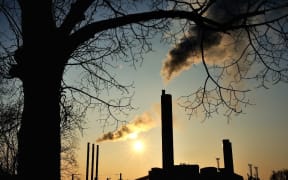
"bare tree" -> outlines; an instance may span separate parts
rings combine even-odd
[[[3,102],[2,100],[7,98],[7,96],[11,98],[11,92],[6,92],[2,89],[0,97],[1,97],[0,116],[0,175],[13,176],[17,175],[17,154],[18,144],[17,135],[20,127],[21,115],[22,110],[23,106],[22,96],[15,102]],[[61,103],[61,173],[61,177],[69,177],[70,179],[71,174],[77,172],[78,164],[76,160],[77,140],[77,135],[76,130],[82,132],[83,128],[83,115],[78,111],[74,110],[76,106],[71,105],[72,102],[67,102],[63,96]],[[11,99],[15,99],[15,97]]]
[[[20,126],[22,107],[23,109],[23,99],[21,95],[15,102],[15,96],[11,95],[11,90],[9,93],[2,89],[0,97],[1,97],[0,105],[0,177],[2,178],[3,175],[9,176],[13,176],[17,175],[17,159],[18,141],[17,137]],[[61,108],[61,177],[69,177],[70,179],[71,174],[77,172],[78,164],[76,160],[77,140],[77,131],[82,132],[83,128],[83,114],[79,113],[79,111],[74,110],[76,106],[72,106],[71,102],[67,102],[63,97],[61,103],[62,107]],[[12,97],[13,100],[12,102],[2,101]]]
[[[0,117],[0,158],[0,168],[2,172],[8,175],[15,175],[17,171],[17,136],[18,128],[20,124],[20,118],[19,109],[20,109],[18,104],[12,104],[11,106],[5,105],[1,102]]]
[[[23,107],[23,93],[21,93],[21,89],[16,89],[17,87],[16,82],[7,79],[7,75],[0,74],[0,141],[0,178],[11,178],[17,174],[17,163],[18,141],[17,137],[18,133],[21,123],[21,115]],[[68,101],[63,95],[60,103],[61,105],[61,177],[70,178],[71,174],[77,172],[78,164],[76,160],[77,140],[77,132],[82,133],[84,127],[84,123],[83,118],[85,114],[77,109],[78,105],[73,105],[74,101]]]
[[[75,102],[71,101],[68,101],[65,97],[63,95],[60,103],[61,105],[61,159],[61,178],[68,179],[70,178],[73,173],[77,172],[78,168],[78,163],[76,159],[76,151],[78,148],[78,139],[77,132],[78,132],[82,133],[84,128],[85,121],[83,121],[83,120],[85,116],[85,112],[79,110],[78,105],[74,105]]]
[[[176,44],[165,61],[161,72],[163,77],[167,82],[196,63],[202,63],[207,75],[202,87],[190,95],[181,97],[179,103],[192,114],[198,111],[204,112],[207,118],[224,107],[225,115],[229,117],[234,113],[242,113],[242,107],[250,104],[247,94],[250,90],[242,83],[246,81],[258,82],[259,86],[266,87],[270,83],[287,82],[287,1],[263,0],[240,0],[236,1],[222,0],[153,0],[146,1],[136,0],[91,0],[83,1],[79,0],[29,1],[20,0],[9,1],[1,0],[1,18],[6,20],[2,22],[8,28],[1,32],[6,35],[1,37],[1,57],[4,70],[9,71],[10,78],[16,78],[20,80],[24,95],[24,104],[19,135],[19,150],[18,173],[19,177],[36,179],[45,174],[47,179],[60,179],[60,144],[61,100],[63,96],[81,106],[81,113],[88,109],[97,107],[104,114],[103,121],[107,123],[112,119],[120,123],[119,113],[125,113],[133,108],[131,104],[131,92],[132,84],[124,85],[116,79],[112,68],[117,68],[119,62],[125,62],[135,67],[142,59],[142,55],[153,49],[150,40],[156,35],[162,35],[163,42]],[[66,75],[70,72],[78,73],[79,83],[70,82]],[[104,92],[118,93],[120,98],[110,98]],[[36,135],[43,139],[39,142],[32,141]],[[50,172],[46,173],[47,168]]]
[[[23,106],[23,96],[19,94],[17,89],[13,88],[15,87],[13,81],[10,81],[5,78],[1,72],[0,74],[0,178],[8,177],[6,178],[11,177],[17,173],[17,153],[18,147],[17,149],[18,143],[17,136],[20,125],[21,115],[22,110]]]
[[[288,169],[283,169],[281,170],[273,171],[270,177],[270,180],[287,180],[288,178]]]

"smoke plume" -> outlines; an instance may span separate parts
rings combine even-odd
[[[149,112],[144,112],[142,115],[138,116],[137,116],[128,124],[122,126],[114,132],[109,132],[105,134],[101,137],[96,140],[98,142],[109,141],[124,140],[128,139],[128,138],[136,135],[136,137],[139,133],[147,131],[156,126],[157,122],[153,115]]]
[[[203,45],[205,60],[206,63],[210,65],[215,65],[223,63],[234,58],[239,57],[242,52],[244,45],[246,41],[244,37],[238,34],[240,32],[231,32],[230,34],[226,34],[218,32],[212,30],[202,29],[198,28],[195,24],[195,26],[191,27],[187,33],[181,38],[179,43],[174,46],[169,52],[163,62],[161,73],[164,82],[167,83],[172,79],[179,75],[184,71],[189,69],[194,64],[196,64],[202,61],[201,42],[202,37],[203,39]],[[205,15],[207,17],[217,22],[228,22],[234,17],[242,13],[246,12],[249,4],[249,8],[253,9],[252,5],[251,0],[236,0],[238,1],[225,0],[215,1],[215,2],[209,9]],[[257,5],[256,0],[255,1],[253,6]],[[236,24],[241,22],[234,22],[236,26]],[[237,35],[239,39],[236,40]],[[246,67],[242,69],[248,69]]]
[[[201,37],[204,36],[203,32],[201,31],[195,26],[196,27],[191,27],[184,37],[180,39],[180,41],[175,47],[170,50],[168,54],[166,59],[164,60],[161,72],[161,74],[165,82],[167,82],[173,78],[177,76],[182,72],[189,69],[192,65],[192,64],[196,64],[200,62],[201,58],[201,51],[200,47]],[[211,49],[220,45],[222,37],[220,33],[211,31],[205,31],[205,35],[204,42],[203,41],[204,50],[208,50]]]

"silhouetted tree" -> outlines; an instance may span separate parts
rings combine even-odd
[[[22,96],[17,93],[18,90],[13,88],[15,86],[3,76],[0,72],[0,171],[1,171],[0,175],[0,179],[2,179],[4,175],[13,177],[12,176],[16,174],[17,170],[17,157],[18,143],[17,136],[20,125],[21,115],[22,110],[23,106]]]
[[[0,179],[7,177],[11,177],[11,178],[17,174],[17,158],[18,142],[17,135],[20,127],[21,115],[23,107],[23,97],[22,93],[15,89],[15,85],[8,81],[4,76],[0,74],[0,142]],[[77,172],[77,168],[78,164],[76,160],[77,139],[77,135],[76,131],[82,133],[84,122],[82,121],[82,117],[84,114],[74,109],[78,106],[73,106],[71,101],[67,101],[63,95],[61,101],[61,168],[61,177],[66,177],[70,179],[72,173]]]
[[[20,80],[24,95],[24,104],[19,135],[19,165],[17,171],[20,177],[36,179],[40,176],[55,180],[60,178],[60,125],[61,97],[65,96],[82,106],[82,112],[91,107],[96,107],[107,116],[103,117],[104,123],[111,119],[121,121],[117,115],[125,110],[131,110],[131,85],[124,85],[116,80],[112,69],[118,67],[118,62],[126,62],[135,67],[137,63],[142,61],[142,55],[153,49],[149,40],[159,34],[164,42],[176,44],[163,64],[162,75],[167,82],[172,78],[196,63],[202,63],[207,75],[201,88],[190,95],[180,98],[180,104],[192,113],[203,111],[208,118],[212,113],[218,112],[220,107],[226,108],[225,115],[229,117],[233,113],[242,113],[242,107],[250,104],[249,100],[246,95],[249,90],[241,83],[245,81],[260,82],[260,86],[267,87],[267,83],[287,82],[287,1],[265,0],[240,0],[236,1],[224,0],[150,0],[146,1],[138,0],[123,0],[119,1],[105,0],[58,0],[34,1],[14,0],[9,1],[1,0],[1,22],[8,27],[1,30],[1,65],[9,74],[10,78],[16,78]],[[68,76],[68,72],[75,72],[79,78],[78,84],[71,82]],[[114,93],[121,92],[118,100],[105,95],[106,89]],[[42,140],[35,142],[35,136]]]
[[[287,180],[288,178],[288,169],[285,169],[281,170],[273,171],[270,177],[270,180]]]
[[[61,113],[60,111],[61,119],[61,173],[61,178],[71,179],[71,174],[72,174],[78,171],[78,163],[76,159],[76,151],[78,148],[78,138],[77,134],[78,130],[81,134],[84,128],[84,124],[83,119],[85,115],[86,114],[82,112],[75,108],[79,107],[76,105],[72,105],[75,103],[72,101],[67,101],[64,96],[62,96],[60,104],[61,104]]]
[[[1,102],[0,115],[0,167],[1,171],[6,173],[10,175],[15,175],[17,171],[17,136],[18,128],[20,124],[20,116],[18,108],[19,107],[17,104],[13,104],[9,106],[2,103]]]
[[[17,173],[17,155],[18,143],[17,136],[20,126],[22,107],[23,109],[23,102],[21,97],[17,99],[11,95],[11,91],[7,92],[5,89],[1,89],[0,97],[0,178],[3,178],[4,175],[10,177],[14,177]],[[61,173],[61,177],[70,178],[72,173],[77,172],[78,163],[77,163],[76,159],[77,139],[76,130],[82,132],[83,126],[82,115],[77,111],[73,110],[73,106],[67,102],[62,97],[61,104]],[[14,100],[8,103],[7,98],[11,98]]]
[[[8,98],[1,93],[0,110],[0,179],[3,178],[3,175],[8,176],[15,176],[17,173],[17,157],[18,143],[17,136],[20,126],[21,115],[23,103],[20,98],[15,102],[9,102],[5,104],[2,99]],[[83,128],[83,123],[82,118],[77,111],[73,110],[71,104],[68,105],[68,102],[64,102],[62,99],[61,104],[62,104],[61,119],[61,177],[65,177],[70,178],[72,173],[78,172],[77,171],[78,164],[76,160],[77,140],[77,135],[76,130],[80,130],[81,133]],[[8,97],[7,93],[5,93]]]
[[[15,176],[17,173],[17,155],[18,143],[17,136],[20,125],[21,115],[23,103],[20,98],[18,101],[14,102],[14,104],[10,103],[6,104],[0,100],[0,165],[0,178],[2,173],[8,176]],[[76,160],[77,138],[76,130],[80,130],[82,133],[83,127],[82,117],[80,117],[79,112],[73,110],[71,104],[69,105],[62,100],[61,103],[62,105],[61,118],[61,177],[65,177],[70,178],[71,174],[77,172],[78,164]],[[1,95],[1,100],[3,97]]]

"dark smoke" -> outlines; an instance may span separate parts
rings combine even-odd
[[[125,137],[133,131],[128,127],[125,125],[123,125],[120,129],[115,132],[109,132],[103,135],[101,138],[97,139],[97,142],[100,142],[106,140],[113,140],[120,139],[124,137]]]
[[[234,43],[233,37],[237,32],[232,32],[228,35],[223,33],[205,29],[201,29],[193,25],[186,34],[175,47],[170,50],[166,58],[163,63],[161,71],[161,75],[165,83],[169,82],[173,78],[177,76],[182,72],[189,69],[193,64],[196,64],[202,61],[200,47],[201,39],[203,36],[203,42],[204,52],[206,63],[211,64],[219,64],[238,55],[241,51],[241,49],[245,40]],[[219,23],[230,22],[233,18],[241,13],[245,13],[252,10],[257,6],[259,1],[255,0],[217,0],[208,10],[205,16]],[[235,25],[243,22],[234,22],[233,26]]]
[[[212,31],[210,30],[202,31],[195,26],[190,28],[190,29],[187,33],[174,48],[170,50],[168,55],[162,66],[161,74],[164,78],[165,81],[169,81],[172,78],[180,74],[181,72],[190,68],[192,64],[199,63],[201,50],[200,45],[202,36],[204,37],[203,42],[203,44],[204,50],[208,50],[215,46],[217,46],[220,44],[222,37],[220,33],[218,32]]]

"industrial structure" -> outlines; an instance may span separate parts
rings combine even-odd
[[[96,154],[95,153],[95,144],[92,144],[91,161],[90,160],[90,144],[88,141],[87,146],[87,151],[86,168],[86,180],[98,180],[98,169],[99,149],[99,145],[96,145]],[[89,174],[89,165],[91,162],[91,169]],[[95,162],[94,156],[96,155],[96,160]],[[95,172],[95,177],[94,174],[94,170]],[[94,169],[94,165],[95,163],[95,167]],[[72,178],[73,180],[73,176],[72,174]],[[89,176],[90,174],[90,178]]]
[[[161,116],[162,122],[161,120],[162,126],[162,163],[163,169],[170,170],[174,165],[174,157],[173,138],[173,132],[172,107],[172,96],[169,94],[165,94],[165,90],[162,90],[161,101]]]
[[[161,112],[162,134],[162,168],[153,168],[149,171],[147,176],[141,177],[135,180],[174,180],[186,179],[197,180],[227,180],[225,179],[234,180],[243,180],[243,177],[239,175],[234,172],[233,159],[232,146],[231,142],[227,139],[223,139],[222,144],[223,142],[224,169],[219,167],[219,159],[221,158],[216,158],[217,162],[217,167],[205,167],[200,169],[198,164],[191,164],[193,165],[187,164],[174,165],[173,138],[173,124],[172,116],[173,118],[172,107],[172,96],[169,94],[165,94],[165,90],[162,90],[161,101]]]
[[[255,172],[254,176],[252,172],[253,170],[252,169],[253,165],[252,164],[248,164],[249,170],[249,174],[247,174],[248,176],[248,180],[260,180],[259,176],[258,175],[258,167],[256,166],[254,166]]]

